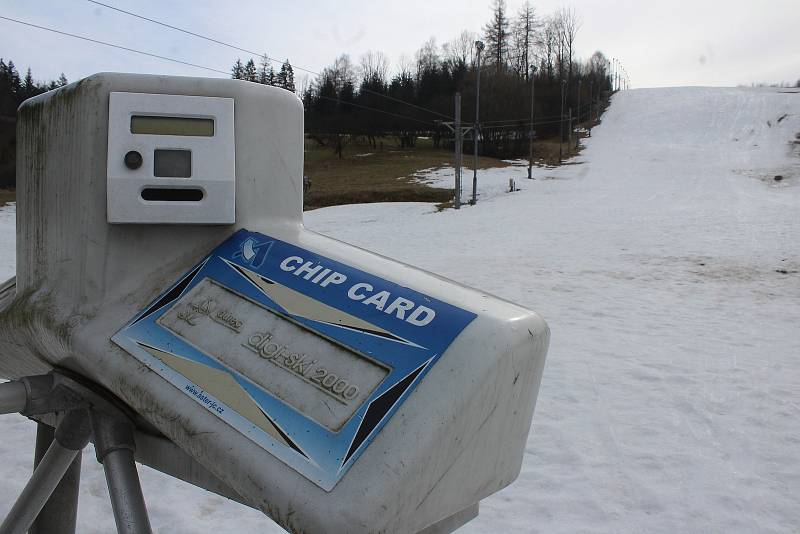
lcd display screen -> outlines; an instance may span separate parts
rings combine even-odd
[[[214,120],[207,118],[173,117],[166,116],[135,115],[131,117],[130,131],[134,134],[169,135],[182,136],[191,136],[212,137],[214,134]]]

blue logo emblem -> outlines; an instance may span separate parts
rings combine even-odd
[[[257,269],[263,265],[267,255],[272,246],[273,241],[259,241],[253,237],[249,237],[241,243],[240,250],[234,253],[232,258],[244,260],[243,262]]]

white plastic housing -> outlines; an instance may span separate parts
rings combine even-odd
[[[109,99],[107,173],[107,216],[110,223],[161,224],[231,224],[235,222],[235,145],[234,100],[230,98],[121,92],[111,92]],[[132,121],[134,117],[161,117],[169,119],[203,119],[214,122],[211,135],[164,135],[149,133],[133,133]],[[157,151],[179,151],[190,155],[189,176],[158,176],[155,167]],[[154,200],[142,198],[143,191],[163,191],[170,190],[202,192],[202,200]],[[132,169],[125,165],[125,155],[132,151],[140,154],[143,161],[139,168]]]
[[[114,393],[144,420],[137,456],[156,468],[224,493],[262,511],[291,532],[419,532],[438,524],[436,532],[451,530],[474,515],[480,500],[510,484],[519,474],[549,341],[549,327],[536,313],[499,298],[305,229],[302,224],[303,108],[298,98],[289,92],[244,81],[121,74],[100,74],[29,100],[20,108],[18,125],[17,270],[15,302],[3,299],[9,285],[0,288],[0,378],[15,378],[61,367],[82,375]],[[304,250],[303,255],[320,255],[475,314],[475,319],[457,336],[336,485],[327,491],[210,411],[111,340],[112,336],[224,241],[240,230],[263,233]],[[126,118],[110,119],[109,98],[117,93],[136,93],[152,102],[191,102],[201,96],[213,101],[232,99],[235,129],[235,162],[236,220],[232,226],[109,224],[106,213],[110,149],[108,126]],[[153,207],[151,212],[137,212],[143,223],[177,221]],[[183,462],[164,452],[174,443],[187,454]],[[233,310],[242,317],[251,313],[246,306]],[[142,147],[155,147],[155,140],[143,140]]]

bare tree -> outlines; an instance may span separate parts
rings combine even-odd
[[[383,52],[370,50],[363,54],[360,59],[362,81],[369,84],[375,84],[379,83],[385,85],[387,79],[389,67],[389,62],[387,57]]]
[[[554,16],[550,16],[545,20],[542,36],[543,66],[547,73],[549,79],[554,79],[555,75],[555,69],[558,68],[560,78],[560,62],[561,58],[560,53],[561,34],[558,19]]]
[[[258,82],[262,84],[269,85],[273,85],[274,81],[274,70],[271,64],[271,59],[264,53],[260,59],[258,75]]]
[[[354,86],[358,77],[358,68],[352,62],[348,54],[343,54],[336,58],[332,66],[325,68],[321,74],[320,79],[331,79],[336,92],[339,93],[346,85]]]
[[[312,86],[311,81],[308,74],[304,73],[299,76],[297,85],[299,94],[302,95],[306,94]]]
[[[409,58],[409,56],[405,54],[401,54],[397,62],[396,75],[401,78],[412,78],[415,70],[415,65],[413,60]]]
[[[583,23],[580,18],[572,7],[562,7],[556,14],[556,18],[559,22],[560,38],[562,48],[562,62],[566,62],[567,68],[567,77],[568,85],[571,84],[573,76],[573,60],[574,44],[578,31]],[[563,66],[562,68],[562,78],[563,76]]]
[[[596,51],[589,59],[588,64],[589,73],[594,76],[598,76],[602,77],[605,76],[608,60],[604,54],[600,51]]]
[[[476,33],[464,30],[456,37],[443,45],[443,54],[446,61],[453,65],[468,65],[472,63],[475,49],[474,44],[478,37]]]
[[[538,41],[537,34],[541,27],[541,24],[536,15],[534,7],[526,0],[519,10],[517,17],[514,21],[512,30],[513,42],[513,47],[512,60],[515,70],[519,76],[523,77],[527,80],[530,73],[530,66],[534,63],[535,49]]]
[[[440,63],[438,48],[435,37],[431,37],[415,54],[416,64],[416,74],[418,79],[424,72],[431,72],[437,70]]]

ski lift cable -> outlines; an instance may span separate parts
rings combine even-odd
[[[86,0],[89,2],[124,14],[133,17],[177,31],[232,49],[250,54],[256,57],[263,57],[272,62],[279,64],[283,64],[283,62],[264,53],[257,52],[223,41],[210,37],[151,18],[104,3],[97,0]],[[404,104],[413,108],[446,118],[452,120],[454,117],[397,98],[364,88],[364,92]],[[320,77],[320,73],[304,67],[292,65],[293,68]]]
[[[0,15],[0,19],[65,36],[126,51],[183,65],[223,74],[228,74],[226,71],[174,58],[140,50],[68,32]],[[428,121],[404,115],[393,113],[363,105],[352,103],[329,97],[325,97],[320,95],[319,98],[333,100],[345,105],[349,105],[370,111],[389,115],[402,119],[419,122],[425,124],[434,125],[434,121]]]
[[[78,39],[131,52],[142,55],[176,63],[222,74],[228,74],[227,72],[217,69],[157,54],[131,48],[67,32],[31,23],[0,15],[0,19],[9,21],[23,25]]]

